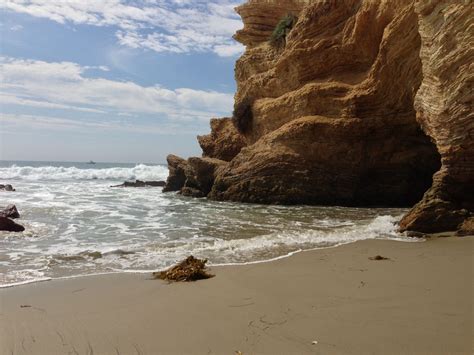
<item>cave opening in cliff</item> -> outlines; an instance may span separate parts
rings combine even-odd
[[[380,206],[411,207],[420,201],[425,193],[429,190],[433,183],[433,175],[441,168],[441,157],[435,145],[429,137],[425,135],[420,127],[405,128],[399,131],[392,131],[391,136],[379,140],[375,143],[367,142],[367,169],[360,175],[359,188],[354,199],[355,204],[361,206]],[[412,132],[407,132],[408,128]]]

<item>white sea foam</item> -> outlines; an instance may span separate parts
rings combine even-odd
[[[340,245],[368,239],[384,239],[406,241],[415,241],[396,232],[396,224],[400,217],[388,216],[375,217],[371,222],[365,225],[352,226],[330,231],[326,230],[307,230],[299,232],[281,232],[248,238],[226,240],[218,238],[193,238],[185,240],[171,241],[162,243],[149,253],[141,255],[139,264],[143,267],[152,265],[157,259],[162,261],[166,260],[170,262],[186,257],[191,253],[197,256],[208,258],[212,264],[223,264],[256,261],[278,257],[282,254],[285,255],[291,252],[308,249],[321,248]]]
[[[169,170],[164,166],[157,165],[155,166],[140,164],[132,168],[120,167],[116,167],[100,169],[83,169],[75,167],[63,167],[45,166],[41,167],[23,166],[18,166],[14,165],[10,167],[4,167],[0,168],[0,178],[5,181],[19,180],[32,181],[39,181],[58,180],[62,181],[73,180],[133,180],[137,179],[142,180],[165,180]]]
[[[213,264],[242,264],[277,259],[299,251],[340,245],[366,239],[384,239],[411,240],[396,233],[396,223],[405,211],[400,209],[365,209],[334,207],[288,206],[268,206],[219,202],[192,199],[173,194],[163,194],[160,189],[115,189],[109,187],[125,180],[164,180],[169,170],[162,166],[138,165],[134,167],[98,165],[72,167],[71,162],[65,167],[43,166],[13,166],[0,168],[0,183],[13,183],[18,191],[7,194],[9,203],[16,203],[22,217],[19,222],[27,228],[25,233],[0,232],[0,285],[25,283],[36,280],[125,271],[153,271],[167,267],[191,254],[208,259]]]

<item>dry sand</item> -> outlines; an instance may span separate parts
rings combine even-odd
[[[301,253],[279,261],[255,265],[213,268],[216,278],[187,284],[170,284],[156,280],[149,280],[149,275],[126,274],[88,277],[40,283],[0,290],[0,354],[235,354],[239,351],[246,354],[469,354],[473,352],[473,287],[474,237],[460,238],[441,238],[421,243],[406,243],[386,241],[365,241],[336,248]],[[379,254],[389,257],[390,261],[372,261],[367,258]]]

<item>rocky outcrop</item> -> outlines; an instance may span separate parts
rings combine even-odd
[[[205,155],[229,162],[215,167],[201,192],[205,195],[211,181],[213,181],[208,197],[213,199],[264,203],[345,205],[356,206],[411,206],[423,199],[402,222],[403,230],[438,231],[454,228],[472,214],[474,165],[473,155],[472,78],[472,19],[467,2],[436,0],[425,2],[414,0],[313,0],[251,0],[236,9],[244,21],[244,27],[234,37],[246,46],[246,51],[237,62],[235,71],[237,86],[233,121],[239,131],[232,130],[228,119],[211,123],[212,133],[199,139]],[[269,39],[280,20],[288,14],[297,18],[293,27],[285,29],[284,45],[272,45]],[[188,167],[186,177],[199,181],[199,172]]]
[[[162,187],[166,186],[166,182],[164,181],[145,181],[138,180],[134,181],[125,181],[123,184],[111,186],[112,187]]]
[[[212,158],[202,158],[194,157],[188,159],[187,169],[185,170],[186,180],[181,192],[184,196],[200,197],[204,197],[208,195],[214,183],[217,174],[220,168],[221,168],[228,164],[224,161]]]
[[[163,192],[177,191],[183,195],[195,197],[204,197],[208,195],[214,183],[215,178],[220,168],[221,168],[228,164],[225,161],[213,158],[203,157],[204,158],[193,157],[186,160],[170,154],[167,158],[170,173],[166,185],[163,190]]]
[[[246,144],[245,138],[237,130],[232,122],[232,118],[224,118],[220,119],[211,119],[210,125],[211,127],[211,134],[197,137],[199,143],[203,151],[203,156],[226,161],[231,161],[241,150]]]
[[[177,156],[173,155],[168,155],[167,160],[169,172],[169,175],[167,179],[165,187],[163,188],[163,192],[180,191],[184,185],[186,180],[186,176],[185,171],[187,168],[187,161]]]
[[[352,206],[383,205],[404,206],[416,203],[431,184],[431,175],[437,166],[437,160],[432,149],[417,127],[400,122],[398,129],[386,130],[382,120],[379,124],[355,119],[332,119],[321,116],[308,116],[294,120],[271,133],[266,135],[255,144],[243,150],[233,161],[218,174],[210,196],[214,199],[260,203],[345,205]],[[423,156],[423,160],[416,163],[416,159]],[[367,157],[366,151],[372,151],[371,155]],[[406,136],[411,136],[411,140],[405,140]],[[371,137],[371,141],[367,142],[366,137]]]
[[[5,217],[13,219],[18,218],[20,218],[20,215],[15,205],[10,204],[4,208],[0,208],[0,217]]]
[[[19,232],[21,232],[25,230],[26,229],[22,226],[16,223],[10,219],[6,217],[0,217],[0,231]]]
[[[474,213],[474,112],[473,108],[474,90],[474,20],[472,3],[468,1],[433,0],[428,2],[419,1],[416,5],[419,21],[419,29],[422,44],[420,54],[422,62],[423,80],[415,98],[415,107],[417,111],[417,119],[423,129],[434,141],[441,155],[442,167],[434,176],[433,185],[423,198],[401,222],[401,230],[414,230],[426,232],[435,232],[441,230],[456,230],[463,221]]]

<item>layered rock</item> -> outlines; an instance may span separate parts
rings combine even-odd
[[[206,157],[229,161],[204,170],[205,182],[198,195],[223,200],[265,203],[346,205],[355,206],[383,205],[388,206],[413,206],[433,184],[433,174],[441,168],[435,176],[433,187],[424,196],[423,200],[402,223],[402,228],[409,230],[445,230],[460,223],[472,213],[472,192],[465,193],[472,184],[473,173],[472,106],[472,43],[472,16],[467,12],[468,3],[440,0],[427,2],[430,6],[414,0],[352,0],[302,1],[251,0],[236,9],[244,20],[244,28],[234,37],[246,46],[246,51],[236,64],[236,108],[234,122],[245,129],[238,132],[230,127],[230,120],[213,121],[211,135],[198,138]],[[288,14],[297,17],[296,25],[286,34],[284,46],[274,46],[269,41],[270,35],[282,17]],[[189,160],[180,180],[199,181],[198,169],[189,167]]]
[[[358,206],[379,205],[403,206],[416,203],[430,185],[432,173],[437,165],[437,159],[432,155],[433,151],[417,127],[399,122],[399,126],[386,130],[382,121],[378,124],[357,119],[333,119],[321,116],[307,116],[292,121],[265,136],[252,146],[246,148],[219,173],[210,195],[213,199],[262,203],[293,204],[313,204]],[[406,136],[411,136],[410,140],[405,140]],[[424,160],[417,162],[421,156]],[[372,152],[369,157],[367,150]]]
[[[226,161],[231,161],[247,144],[244,136],[239,133],[232,122],[232,118],[224,118],[220,119],[211,119],[210,125],[211,127],[211,134],[197,137],[199,143],[203,151],[203,156]]]
[[[165,186],[162,192],[177,191],[186,196],[199,197],[204,197],[208,195],[213,185],[220,168],[221,168],[228,164],[225,161],[213,158],[205,157],[203,158],[193,157],[186,160],[170,154],[167,159],[170,172]]]
[[[185,171],[187,168],[187,161],[177,156],[173,155],[168,155],[167,160],[169,172],[169,175],[167,179],[165,187],[163,188],[163,192],[178,191],[183,187],[186,181],[186,176]]]
[[[186,196],[201,197],[207,196],[210,192],[220,168],[224,167],[227,163],[221,160],[212,158],[203,158],[193,157],[188,159],[187,163],[187,167],[185,172],[186,180],[181,190],[181,193]]]
[[[417,111],[417,119],[424,130],[433,139],[442,158],[442,167],[434,176],[433,185],[423,198],[401,222],[401,229],[428,232],[443,230],[456,230],[460,224],[474,212],[474,114],[473,105],[474,93],[473,89],[474,79],[474,20],[472,3],[468,1],[433,0],[428,2],[419,1],[416,5],[419,21],[419,30],[422,42],[420,54],[422,62],[423,80],[415,98],[415,107]]]

